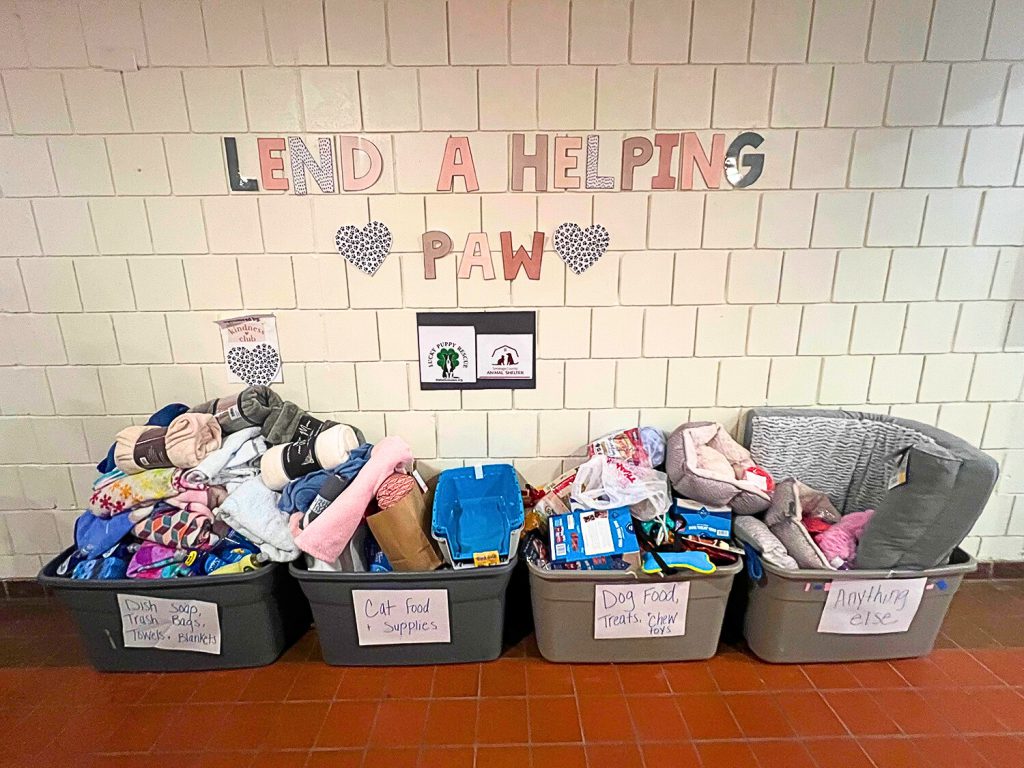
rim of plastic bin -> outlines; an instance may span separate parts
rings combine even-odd
[[[407,582],[437,581],[442,582],[454,579],[465,580],[477,578],[486,578],[513,570],[518,559],[514,554],[507,562],[496,566],[488,566],[454,569],[439,569],[434,571],[382,572],[310,571],[303,560],[295,561],[289,564],[289,572],[296,579],[302,581],[321,581],[326,582],[360,580],[372,581],[386,589],[388,583],[401,584]]]
[[[42,567],[36,578],[38,582],[53,589],[93,590],[108,591],[114,588],[135,590],[144,589],[148,591],[175,590],[190,586],[201,587],[231,584],[239,584],[260,580],[284,564],[274,562],[268,563],[252,571],[233,574],[193,576],[167,579],[76,579],[56,575],[56,568],[74,551],[74,547],[70,547]]]
[[[869,579],[910,579],[914,578],[950,576],[974,572],[978,566],[977,559],[957,546],[951,555],[951,560],[949,564],[921,570],[864,569],[843,571],[822,569],[784,569],[767,562],[764,558],[760,559],[765,573],[788,580],[807,581],[827,581]]]
[[[640,582],[681,581],[707,579],[722,576],[733,576],[741,571],[743,567],[743,560],[740,556],[736,563],[718,566],[714,573],[704,574],[686,570],[666,576],[659,574],[647,574],[635,571],[560,571],[544,569],[531,562],[527,561],[530,574],[546,580],[557,581],[575,580],[580,581],[633,581]]]

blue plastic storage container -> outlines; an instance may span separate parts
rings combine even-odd
[[[508,464],[491,464],[446,470],[440,474],[434,498],[432,534],[439,543],[447,562],[456,568],[507,562],[515,550],[524,521],[524,511],[518,479],[514,468]]]

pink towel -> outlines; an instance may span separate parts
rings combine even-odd
[[[373,447],[368,461],[341,494],[317,517],[302,530],[298,525],[304,514],[299,511],[291,516],[290,525],[297,547],[321,561],[332,562],[338,559],[365,515],[367,509],[381,484],[396,471],[405,469],[412,464],[412,454],[409,446],[401,437],[385,437]]]
[[[854,560],[858,541],[862,534],[864,529],[874,513],[873,508],[859,512],[854,512],[844,515],[839,522],[813,538],[830,562],[838,560],[845,564],[849,564]]]

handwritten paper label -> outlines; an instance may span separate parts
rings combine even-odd
[[[195,600],[169,599],[136,595],[117,594],[121,617],[124,646],[128,648],[154,648],[166,650],[192,651],[219,655],[221,651],[221,631],[216,603]]]
[[[391,645],[451,642],[448,595],[448,591],[444,589],[429,589],[425,590],[352,590],[353,607],[357,629],[359,645]]]
[[[689,593],[689,582],[662,582],[649,584],[621,585],[595,585],[594,622],[594,639],[643,638],[665,636],[685,636],[687,606]]]
[[[917,579],[896,579],[835,581],[831,584],[818,627],[818,633],[843,634],[881,634],[907,632],[920,606],[927,579],[922,577]]]

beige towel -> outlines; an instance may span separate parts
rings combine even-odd
[[[115,464],[128,475],[159,467],[193,468],[210,453],[221,446],[221,428],[215,417],[209,414],[185,413],[174,419],[168,427],[136,426],[125,428],[115,436]]]

